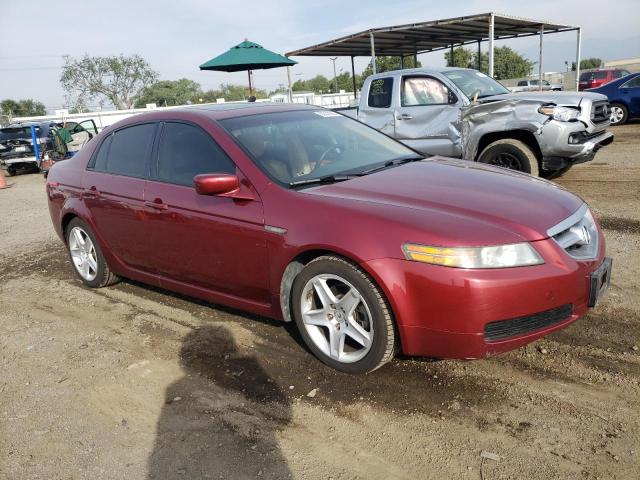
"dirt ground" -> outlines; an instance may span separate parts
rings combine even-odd
[[[41,175],[23,175],[8,179],[14,186],[0,192],[0,479],[263,479],[574,479],[640,479],[640,124],[613,128],[617,139],[590,163],[575,167],[557,182],[586,199],[600,217],[614,264],[612,285],[602,304],[574,325],[526,347],[491,359],[471,362],[398,359],[368,376],[345,376],[324,367],[305,351],[293,327],[126,281],[109,288],[91,291],[74,278],[62,245],[51,229]],[[494,459],[481,456],[482,451],[495,455]]]

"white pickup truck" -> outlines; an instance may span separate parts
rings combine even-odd
[[[364,82],[358,109],[340,110],[344,114],[353,117],[403,142],[423,154],[455,157],[492,164],[550,178],[560,175],[575,164],[592,160],[598,149],[613,142],[613,134],[607,131],[610,115],[609,103],[606,96],[587,92],[530,92],[512,93],[498,82],[476,70],[455,68],[428,69],[420,68],[385,72],[368,77]]]

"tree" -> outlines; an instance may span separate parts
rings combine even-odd
[[[397,70],[401,68],[400,57],[394,57],[382,56],[380,57],[376,57],[376,72],[380,73],[393,70]],[[405,68],[416,68],[422,66],[420,62],[414,63],[414,56],[404,57],[403,66]],[[362,73],[362,78],[365,79],[374,73],[370,62]]]
[[[195,103],[214,103],[218,98],[223,98],[227,101],[240,101],[247,100],[250,96],[248,87],[239,85],[227,84],[221,84],[218,89],[214,89],[199,93],[193,101]],[[267,91],[253,88],[253,95],[257,98],[267,98]]]
[[[602,67],[604,63],[600,58],[593,57],[591,58],[585,58],[580,61],[580,70],[584,70]],[[572,71],[576,71],[576,62],[572,62]]]
[[[135,107],[145,107],[147,104],[154,103],[159,106],[168,106],[183,105],[192,102],[197,102],[201,92],[200,84],[194,81],[184,78],[173,81],[169,80],[159,81],[145,88],[135,102]]]
[[[524,77],[530,74],[535,62],[530,61],[520,54],[507,46],[494,48],[494,78],[498,80]],[[477,69],[477,62],[478,58],[477,53],[471,50],[459,47],[454,50],[455,66],[467,68]],[[488,53],[482,52],[480,58],[481,65],[480,71],[488,75]],[[446,51],[444,56],[448,66],[452,66],[450,52]]]
[[[127,57],[123,55],[104,57],[90,57],[86,55],[79,60],[65,55],[65,62],[60,80],[63,88],[71,96],[77,96],[80,102],[97,97],[106,99],[118,109],[125,109],[132,108],[135,102],[135,98],[140,95],[144,88],[153,84],[157,79],[158,75],[150,66],[148,62],[138,55]]]
[[[0,104],[0,109],[4,115],[12,117],[35,116],[41,116],[46,115],[46,108],[43,103],[30,99],[24,99],[16,101],[9,99],[4,99]]]

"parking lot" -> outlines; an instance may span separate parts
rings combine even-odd
[[[600,305],[577,323],[524,348],[486,360],[469,362],[400,358],[367,376],[346,376],[323,366],[306,351],[292,326],[193,300],[128,281],[104,289],[90,290],[74,277],[64,249],[51,226],[41,175],[20,175],[7,180],[14,186],[0,193],[0,370],[0,478],[84,479],[99,478],[333,479],[502,478],[639,478],[640,469],[640,217],[640,123],[612,128],[617,139],[591,162],[577,166],[556,182],[583,197],[597,214],[604,229],[614,268],[610,290]]]

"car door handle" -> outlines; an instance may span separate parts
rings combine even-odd
[[[409,120],[413,118],[411,115],[405,113],[401,113],[403,114],[400,114],[396,117],[398,121],[399,120]]]
[[[158,198],[153,201],[145,201],[144,204],[149,207],[159,210],[164,210],[168,209],[168,205],[164,203],[163,203],[161,199]]]
[[[93,186],[88,189],[84,189],[81,195],[85,198],[97,198],[101,196],[101,192],[97,190],[95,186]]]

